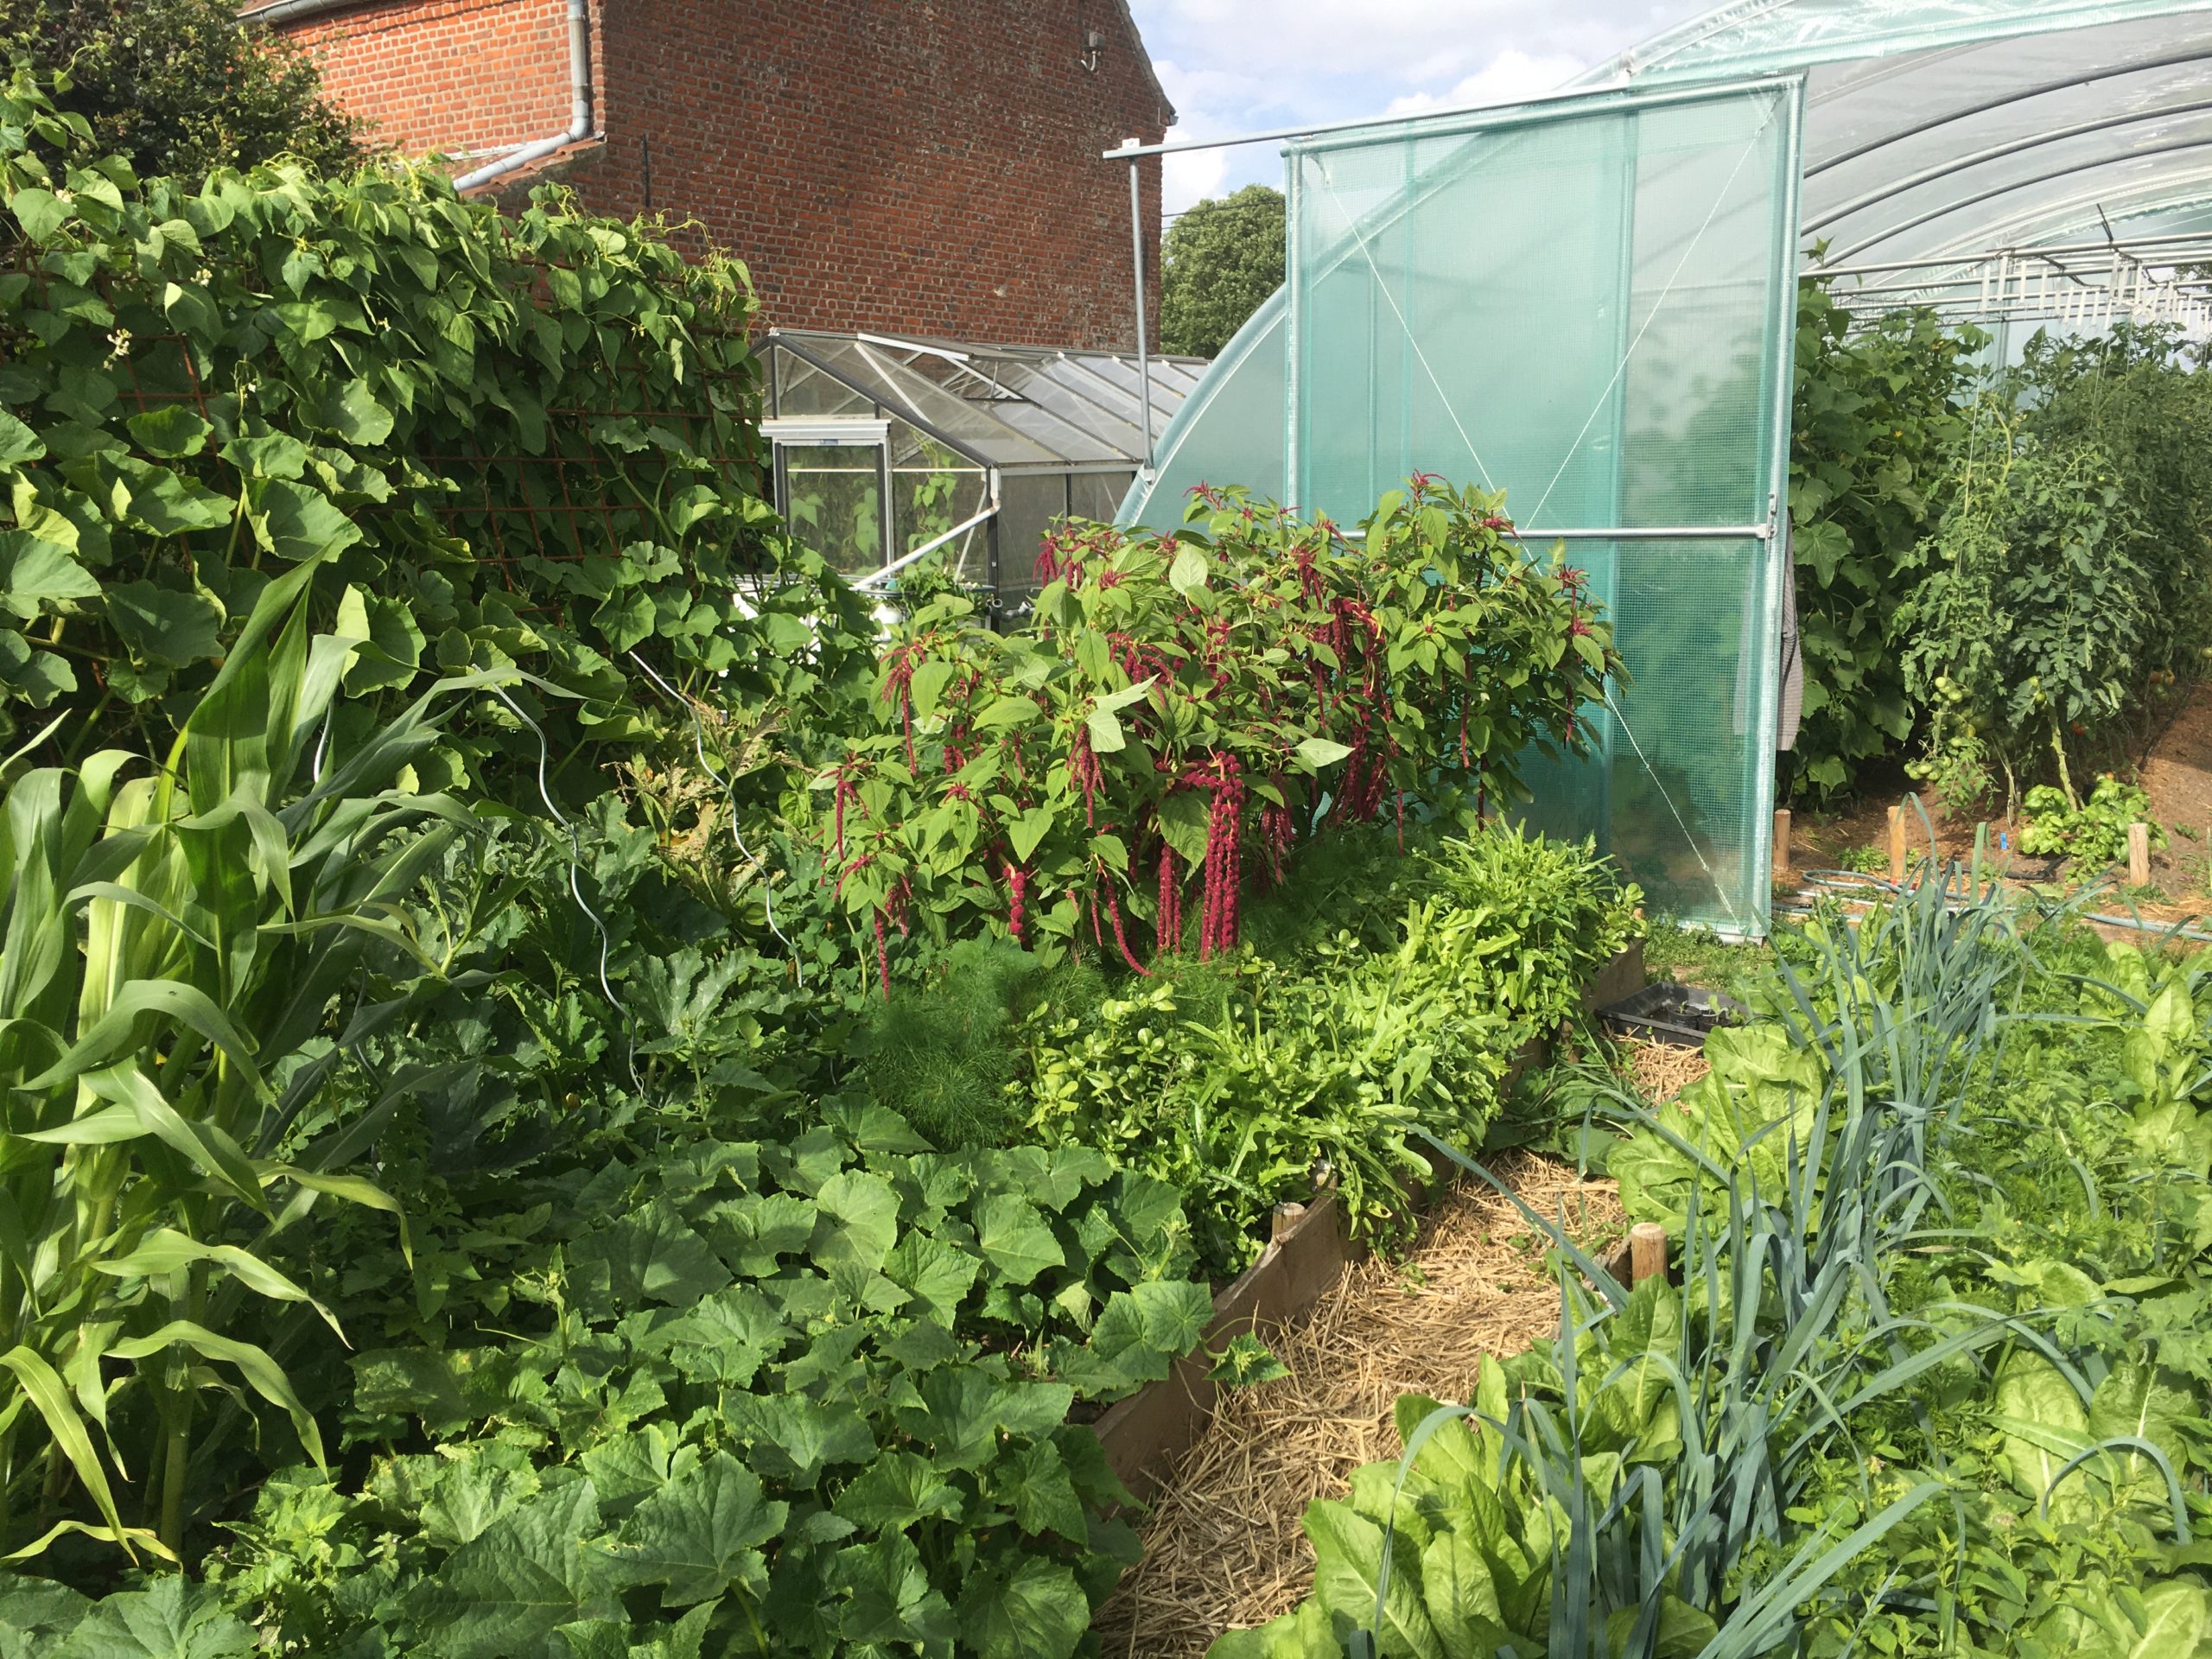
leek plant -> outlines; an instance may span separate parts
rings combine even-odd
[[[351,1045],[411,999],[351,1007],[351,1027],[330,1041],[334,1009],[381,964],[383,981],[440,982],[443,964],[425,953],[401,901],[469,819],[450,798],[411,793],[409,766],[436,737],[430,709],[467,682],[447,683],[336,760],[328,753],[332,707],[361,640],[308,634],[309,563],[268,584],[235,646],[162,765],[134,776],[134,756],[102,751],[72,770],[34,769],[8,791],[0,850],[7,885],[0,924],[0,1541],[26,1557],[73,1531],[175,1560],[185,1552],[194,1440],[219,1411],[274,1407],[311,1459],[323,1455],[315,1424],[266,1350],[226,1332],[247,1296],[314,1306],[306,1291],[269,1263],[265,1244],[327,1198],[397,1211],[353,1166],[417,1077],[400,1077],[353,1122],[299,1127]]]
[[[1777,1005],[1784,1028],[1819,1064],[1780,1071],[1736,1113],[1660,1114],[1618,1092],[1597,1109],[1627,1129],[1645,1158],[1675,1158],[1692,1172],[1675,1274],[1628,1291],[1541,1214],[1560,1255],[1563,1307],[1556,1341],[1502,1367],[1486,1361],[1470,1405],[1402,1401],[1402,1458],[1356,1475],[1349,1502],[1315,1504],[1306,1520],[1319,1556],[1315,1603],[1262,1630],[1234,1633],[1215,1646],[1222,1659],[1518,1656],[1518,1659],[1748,1659],[1789,1647],[1797,1610],[1922,1506],[1950,1496],[1940,1467],[1915,1482],[1870,1480],[1853,1419],[1884,1402],[1923,1398],[1939,1369],[1982,1364],[1999,1347],[2033,1350],[2063,1374],[2073,1370],[2037,1317],[1951,1300],[1901,1312],[1891,1303],[1891,1274],[1903,1253],[1942,1234],[1944,1199],[1930,1169],[1971,1082],[1994,1062],[2030,941],[2013,907],[1978,868],[1908,889],[1859,927],[1814,924],[1784,959]],[[1808,1522],[1807,1502],[1826,1472],[1855,1468],[1859,1500],[1845,1517]],[[1465,1153],[1424,1135],[1437,1153],[1497,1185]],[[2178,1532],[2187,1522],[2173,1471],[2160,1459]],[[1778,1143],[1779,1160],[1750,1155]]]

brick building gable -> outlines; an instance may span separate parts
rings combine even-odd
[[[1173,116],[1122,0],[591,0],[590,28],[596,138],[556,158],[555,171],[596,212],[664,214],[680,242],[727,247],[748,264],[769,326],[868,330],[1067,346],[1124,348],[1134,342],[1127,167],[1099,157],[1129,135],[1156,141]],[[462,152],[476,158],[561,131],[569,108],[564,0],[372,0],[289,16],[275,25],[320,54],[333,99],[377,124],[378,138],[406,153]],[[1150,267],[1156,270],[1160,176],[1157,160],[1141,164]],[[1095,31],[1100,41],[1089,68],[1084,42]]]

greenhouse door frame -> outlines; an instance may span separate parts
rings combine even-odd
[[[1287,315],[1286,321],[1285,481],[1293,508],[1322,510],[1306,472],[1316,448],[1304,425],[1308,276],[1300,259],[1300,226],[1307,209],[1303,162],[1309,156],[1352,149],[1475,135],[1695,104],[1777,98],[1781,124],[1766,301],[1772,321],[1762,375],[1765,512],[1751,524],[1624,526],[1624,481],[1635,435],[1625,429],[1625,396],[1614,396],[1615,469],[1610,524],[1528,527],[1517,532],[1534,549],[1556,541],[1750,543],[1761,635],[1770,645],[1748,671],[1753,702],[1745,786],[1751,811],[1743,884],[1751,911],[1745,925],[1710,925],[1721,936],[1763,937],[1770,920],[1775,773],[1773,741],[1756,739],[1758,722],[1775,731],[1780,690],[1779,656],[1794,374],[1806,77],[1802,73],[1719,79],[1654,91],[1607,91],[1435,118],[1414,118],[1306,137],[1286,146]],[[1636,294],[1630,259],[1641,156],[1632,137],[1618,154],[1590,162],[1607,199],[1618,200],[1626,226],[1615,295],[1623,372],[1642,336],[1628,334]],[[1607,751],[1618,729],[1636,743],[1608,696]],[[1376,268],[1378,291],[1389,299],[1388,268]],[[1609,793],[1611,765],[1599,766],[1601,795]],[[1417,354],[1414,325],[1396,315]],[[1715,879],[1731,917],[1739,914]],[[1602,803],[1600,823],[1610,823],[1610,803]]]

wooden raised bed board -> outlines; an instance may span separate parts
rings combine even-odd
[[[1214,1314],[1197,1349],[1177,1363],[1169,1376],[1111,1407],[1093,1426],[1116,1476],[1140,1498],[1149,1497],[1168,1470],[1195,1445],[1212,1417],[1220,1389],[1207,1377],[1215,1355],[1236,1334],[1282,1325],[1306,1310],[1338,1281],[1355,1256],[1337,1194],[1332,1188],[1306,1203],[1277,1205],[1269,1242],[1257,1260],[1214,1298]],[[1601,970],[1583,995],[1586,1012],[1618,1001],[1643,986],[1643,944],[1637,941]],[[1505,1086],[1548,1058],[1549,1046],[1540,1040],[1525,1046],[1508,1070]],[[1630,1277],[1630,1245],[1625,1242],[1603,1265],[1623,1283]]]

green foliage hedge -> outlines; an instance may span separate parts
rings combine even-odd
[[[550,197],[510,221],[486,204],[460,201],[436,174],[385,168],[324,178],[289,162],[213,173],[202,185],[139,179],[17,68],[0,110],[0,475],[14,528],[0,532],[0,729],[35,731],[59,716],[72,753],[118,736],[165,745],[214,674],[267,582],[316,554],[334,556],[316,582],[315,620],[354,639],[346,716],[359,723],[435,674],[518,667],[533,677],[509,695],[562,748],[635,734],[639,652],[668,673],[729,674],[729,694],[804,701],[844,662],[836,631],[855,614],[811,556],[791,548],[759,489],[758,371],[744,337],[753,303],[741,270],[721,260],[692,264],[649,234],[589,219]],[[453,782],[502,747],[537,758],[515,714],[490,710],[447,750],[441,775]]]
[[[1972,805],[2002,784],[2008,809],[2024,786],[2046,775],[2078,806],[2071,769],[2094,756],[2113,760],[2118,736],[2154,688],[2196,671],[2212,624],[2212,383],[2171,327],[2120,322],[2107,337],[2065,340],[2038,334],[2012,368],[1976,367],[1990,340],[1975,329],[1947,330],[1926,310],[1861,318],[1818,280],[1802,285],[1791,500],[1806,686],[1793,789],[1819,801],[1847,793],[1866,762],[1914,754],[1910,771],[1955,805]]]
[[[365,135],[360,124],[325,101],[316,60],[280,33],[242,23],[231,0],[0,0],[0,63],[21,54],[51,80],[58,109],[85,119],[99,133],[103,148],[123,157],[136,173],[195,180],[223,167],[248,167],[287,156],[328,171],[356,161]]]

